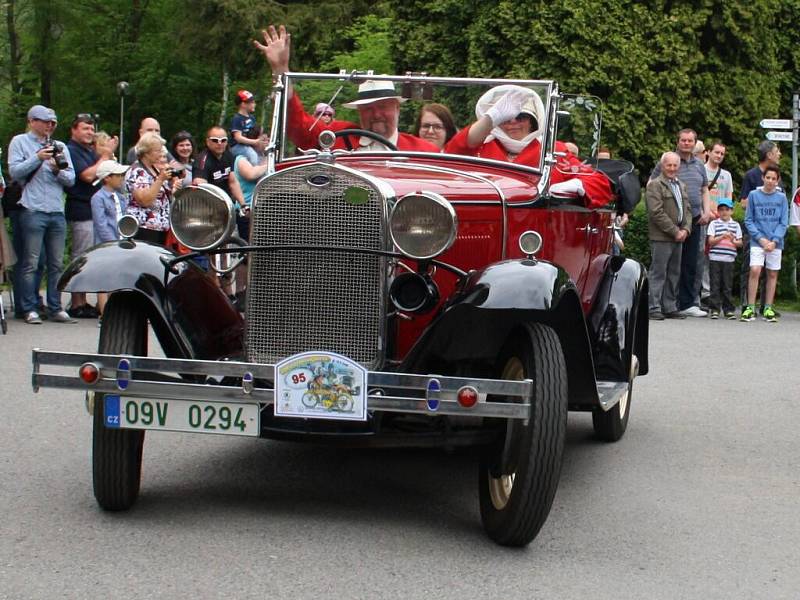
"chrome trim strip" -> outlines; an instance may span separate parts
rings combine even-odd
[[[481,165],[515,169],[522,172],[541,176],[543,171],[538,168],[516,163],[481,157],[444,153],[434,153],[414,151],[400,151],[396,152],[386,151],[361,151],[357,153],[351,153],[346,151],[336,150],[346,157],[355,156],[359,159],[387,159],[387,163],[412,158],[434,159],[446,158],[468,163]],[[299,156],[295,157],[284,157],[281,162],[288,163],[307,161],[310,156]],[[456,171],[461,174],[466,174],[462,171]]]
[[[364,71],[341,74],[297,72],[287,71],[284,75],[288,78],[299,80],[310,79],[322,79],[359,82],[366,80],[405,82],[465,84],[489,84],[493,85],[506,84],[547,86],[552,84],[554,80],[512,79],[490,78],[469,78],[410,75],[389,75],[385,74],[379,75]]]

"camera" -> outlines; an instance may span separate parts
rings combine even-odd
[[[186,169],[183,165],[178,167],[173,167],[169,168],[170,177],[174,177],[182,179],[186,176]]]
[[[63,148],[59,145],[59,143],[49,139],[43,146],[43,148],[52,149],[52,157],[59,170],[61,170],[69,168],[69,163],[65,157],[63,152]]]

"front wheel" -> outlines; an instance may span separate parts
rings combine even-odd
[[[99,394],[93,408],[93,451],[92,455],[94,496],[103,509],[113,511],[126,510],[134,504],[138,496],[140,485],[144,431],[106,428],[104,414],[105,396]],[[125,354],[141,356],[147,356],[147,319],[135,299],[129,296],[112,296],[104,309],[98,352],[102,354]]]
[[[556,492],[560,475],[567,417],[567,379],[565,361],[559,340],[553,328],[539,324],[530,324],[524,331],[509,340],[501,353],[499,364],[500,378],[511,380],[533,379],[533,388],[531,417],[526,424],[519,420],[508,420],[497,442],[485,451],[479,467],[479,489],[481,518],[488,535],[499,544],[507,546],[525,546],[533,540],[546,520]]]

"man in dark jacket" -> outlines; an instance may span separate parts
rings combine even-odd
[[[680,156],[674,152],[666,152],[661,157],[659,175],[649,181],[646,190],[646,202],[648,213],[648,226],[651,245],[651,265],[649,271],[649,313],[651,319],[660,320],[667,318],[686,318],[678,311],[677,300],[678,283],[680,275],[683,244],[690,234],[692,221],[692,214],[686,187],[677,177],[680,164]]]

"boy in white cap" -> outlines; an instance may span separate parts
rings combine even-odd
[[[100,189],[91,197],[91,206],[94,229],[94,243],[99,244],[104,242],[115,241],[119,239],[117,223],[126,212],[127,200],[120,190],[124,181],[124,176],[129,167],[112,160],[103,160],[98,166],[96,172],[96,179],[92,185],[102,184]],[[106,293],[98,293],[98,307],[101,317],[108,297]]]

